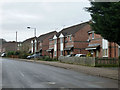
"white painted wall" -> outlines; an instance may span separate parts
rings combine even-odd
[[[63,41],[64,35],[61,33],[59,37],[60,39],[60,55],[62,56],[61,52],[63,52],[63,46],[64,48],[63,43]]]
[[[35,38],[35,53],[37,50],[37,40]]]
[[[103,57],[108,57],[108,41],[106,39],[102,39],[102,45],[103,53]],[[105,53],[107,54],[104,54]]]
[[[63,42],[63,38],[59,38],[62,39],[62,42],[60,42],[60,51],[63,52]],[[59,55],[63,56],[62,55],[63,53]],[[61,41],[61,40],[60,39],[60,41]]]
[[[58,56],[57,55],[57,39],[55,39],[56,41],[56,43],[54,43],[54,56]],[[56,51],[56,55],[55,54]]]
[[[108,40],[104,39],[102,39],[102,48],[104,49],[108,49]]]
[[[31,42],[31,51],[33,54],[33,39]]]

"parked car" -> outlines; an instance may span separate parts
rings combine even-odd
[[[71,54],[69,55],[65,56],[67,57],[72,57],[76,55],[77,54]]]
[[[35,58],[39,58],[44,57],[42,55],[38,54],[32,54],[34,55],[27,56],[27,59]]]
[[[71,55],[66,55],[66,57],[71,57]]]
[[[75,57],[86,57],[86,55],[84,54],[76,54]]]
[[[1,57],[5,57],[6,55],[6,53],[2,53],[1,56]]]
[[[72,57],[76,55],[77,54],[71,54]]]

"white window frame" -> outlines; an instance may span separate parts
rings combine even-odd
[[[108,57],[108,42],[106,39],[102,39],[102,49],[103,57]],[[104,55],[104,50],[106,50],[107,48],[107,54],[106,52],[107,55]]]
[[[69,38],[71,39],[68,40],[72,41],[72,36],[70,34]]]
[[[103,49],[103,57],[108,57],[108,49]],[[107,54],[106,51],[105,52],[105,56],[104,54],[104,50],[107,50]]]
[[[94,35],[94,30],[92,33],[92,38],[93,40],[95,36]]]
[[[63,38],[60,38],[60,43],[63,43]]]
[[[118,46],[118,56],[120,56],[120,46]]]
[[[55,45],[57,43],[57,39],[55,39],[54,42]]]

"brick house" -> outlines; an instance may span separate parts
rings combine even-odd
[[[18,46],[17,42],[13,41],[8,41],[10,42],[6,42],[2,44],[2,52],[17,51],[18,47],[16,46]]]
[[[3,45],[5,42],[6,44],[6,40],[4,39],[0,39],[0,54],[4,52]]]
[[[87,32],[91,30],[90,25],[88,23],[90,22],[86,22],[84,23],[83,23],[76,25],[66,28],[65,28],[55,35],[54,36],[54,37],[49,40],[49,50],[48,50],[50,54],[50,57],[57,58],[60,56],[65,56],[71,54],[86,54],[89,52],[84,49],[88,46],[88,34]]]
[[[30,53],[35,53],[37,50],[37,37],[32,37],[30,38],[29,38],[23,41],[22,43],[22,47],[21,51],[24,51]]]
[[[0,54],[4,52],[15,51],[20,51],[22,48],[22,42],[9,41],[9,42],[4,39],[0,39]]]
[[[95,35],[94,31],[90,31],[88,32],[89,38],[89,44],[87,48],[85,49],[88,50],[93,56],[94,57],[100,57],[98,58],[102,57],[106,57],[117,58],[120,56],[120,45],[119,47],[116,43],[112,42],[109,42],[102,37],[100,36],[102,35],[96,34]]]
[[[37,40],[38,42],[38,46],[37,53],[38,51],[41,55],[46,56],[44,55],[49,56],[49,54],[47,50],[49,49],[49,39],[54,36],[57,32],[55,31],[50,32],[45,34],[40,35]]]

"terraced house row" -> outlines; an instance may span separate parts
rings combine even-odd
[[[72,54],[85,54],[92,53],[90,54],[94,57],[105,57],[118,58],[120,55],[120,46],[113,42],[109,42],[99,35],[94,33],[94,30],[92,30],[89,24],[91,22],[85,22],[83,23],[69,27],[63,29],[59,32],[54,31],[52,32],[47,33],[39,36],[40,37],[34,37],[27,39],[21,43],[18,43],[17,48],[17,50],[21,50],[30,53],[39,53],[44,56],[50,56],[52,58],[58,58],[60,56],[64,56]],[[5,49],[5,45],[3,45],[4,47]],[[1,48],[0,50],[2,50]]]
[[[25,40],[23,44],[29,41],[30,46],[28,50],[28,51],[33,53],[36,52],[40,53],[42,55],[50,56],[52,58],[58,58],[60,56],[64,56],[72,54],[88,54],[89,52],[91,53],[93,57],[114,57],[118,58],[120,55],[120,46],[113,42],[109,42],[99,35],[94,33],[94,30],[92,30],[89,24],[91,22],[85,22],[83,23],[69,27],[63,29],[59,32],[54,31],[52,32],[47,33],[39,36],[40,37],[35,37]]]

